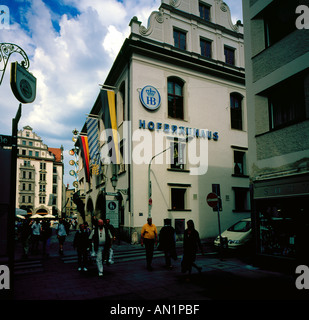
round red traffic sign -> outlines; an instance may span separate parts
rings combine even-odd
[[[207,199],[207,204],[211,207],[213,208],[217,206],[218,202],[218,197],[216,193],[209,193],[207,196],[206,201]]]

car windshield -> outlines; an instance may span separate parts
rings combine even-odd
[[[238,222],[226,230],[229,230],[227,231],[242,232],[246,232],[250,230],[251,228],[251,222],[249,221],[240,221]]]

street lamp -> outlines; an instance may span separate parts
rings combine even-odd
[[[165,149],[152,157],[149,163],[148,168],[148,218],[151,218],[151,213],[152,201],[151,197],[152,193],[152,188],[150,176],[150,172],[152,160],[156,157],[162,154],[167,151],[173,147],[173,144],[171,144],[171,146]],[[187,144],[188,141],[193,139],[193,137],[191,137],[187,136],[184,140]]]

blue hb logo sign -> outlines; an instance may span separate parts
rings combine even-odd
[[[157,89],[152,86],[150,86],[148,85],[143,88],[140,93],[140,99],[143,106],[149,110],[153,110],[151,111],[158,109],[161,103],[161,97]]]

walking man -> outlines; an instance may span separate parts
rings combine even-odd
[[[146,224],[142,227],[141,234],[141,243],[142,247],[145,243],[146,256],[147,270],[151,271],[152,270],[152,266],[151,265],[153,256],[154,248],[154,247],[157,243],[157,230],[156,226],[152,223],[152,219],[153,218],[149,217]]]
[[[98,269],[99,276],[103,276],[103,262],[105,255],[108,255],[109,253],[110,248],[111,244],[111,235],[109,229],[104,226],[104,223],[102,219],[98,219],[98,226],[94,229],[92,231],[89,237],[93,242],[94,246],[94,250],[96,253],[96,261]]]
[[[176,235],[175,230],[171,225],[171,219],[164,219],[164,226],[161,230],[159,236],[159,244],[158,249],[163,251],[165,256],[166,267],[170,269],[172,269],[171,258],[172,258],[177,261],[176,244]]]

